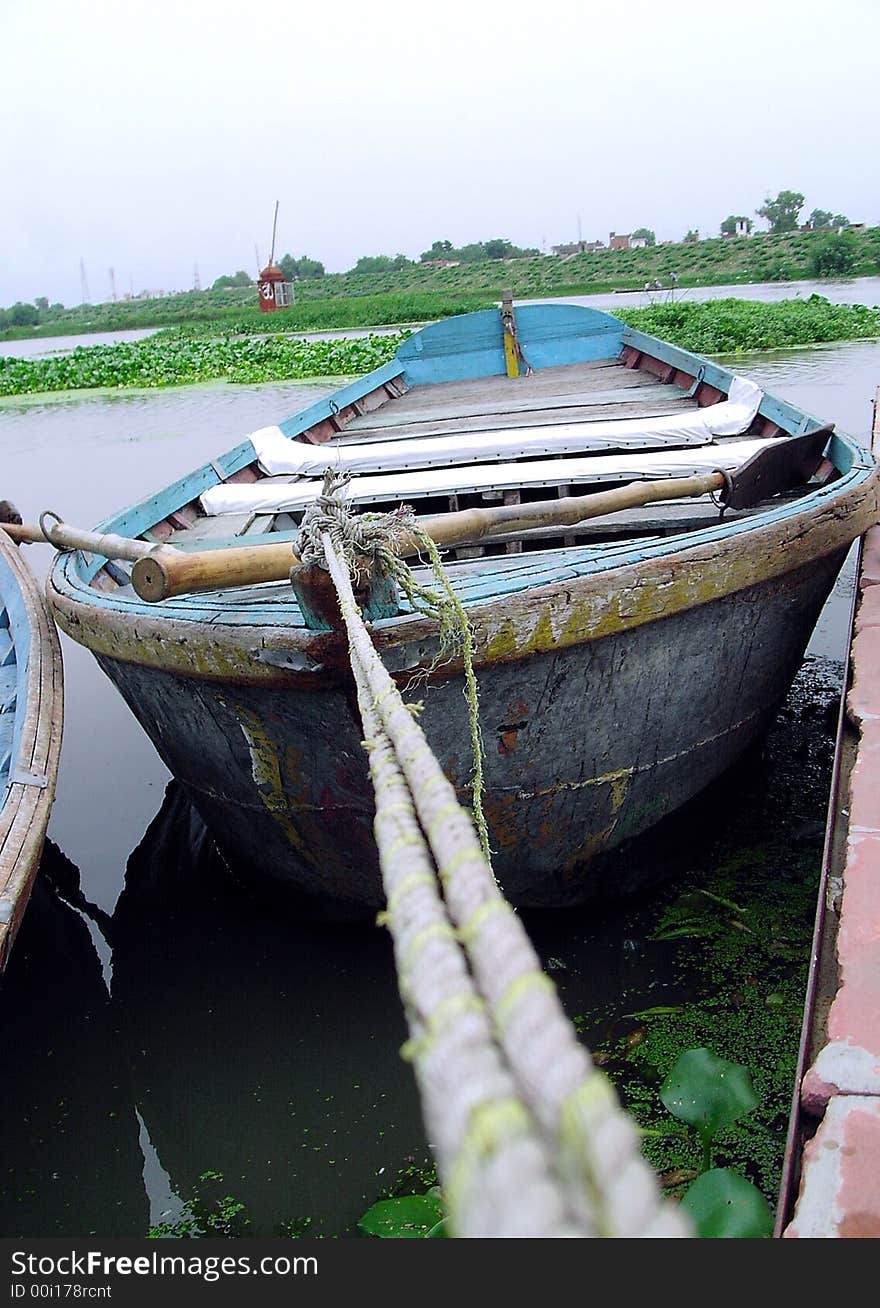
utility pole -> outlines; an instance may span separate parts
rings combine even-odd
[[[80,262],[81,290],[81,304],[90,304],[90,299],[85,267],[84,261],[81,257]]]
[[[200,277],[197,261],[194,266],[194,271],[193,290],[197,292],[201,290]]]
[[[117,298],[114,269],[110,266],[109,271],[109,276],[112,301],[116,302]]]

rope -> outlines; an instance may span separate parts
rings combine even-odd
[[[503,308],[501,313],[503,326],[511,337],[517,357],[524,366],[526,371],[524,375],[529,376],[533,374],[534,370],[525,355],[519,339],[515,316],[512,305],[510,311],[506,313]]]
[[[395,512],[352,515],[344,496],[351,475],[330,469],[325,474],[322,493],[304,515],[295,549],[303,564],[329,569],[321,539],[329,535],[337,552],[343,557],[357,586],[375,571],[394,579],[414,609],[438,622],[438,652],[427,673],[456,655],[462,658],[473,760],[471,784],[473,815],[485,859],[491,863],[488,828],[483,809],[483,744],[479,724],[478,690],[473,664],[473,637],[466,613],[443,568],[436,544],[418,524],[412,506],[402,504]],[[430,561],[436,582],[433,587],[421,585],[400,555],[400,544],[414,539]]]
[[[411,1037],[406,1050],[413,1062],[454,1235],[684,1236],[690,1233],[680,1212],[662,1199],[654,1174],[641,1156],[637,1129],[619,1106],[614,1090],[579,1042],[516,914],[501,894],[469,818],[375,650],[358,611],[349,575],[329,530],[320,538],[345,623],[376,795],[375,829],[387,902],[383,919],[391,930]]]

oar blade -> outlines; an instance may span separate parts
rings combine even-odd
[[[807,483],[821,465],[825,450],[834,428],[827,426],[801,435],[782,438],[753,456],[734,472],[728,475],[720,499],[727,509],[744,509]]]

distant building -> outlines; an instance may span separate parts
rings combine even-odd
[[[425,260],[421,261],[421,266],[425,267],[440,268],[440,269],[460,266],[460,260],[442,259]]]
[[[752,225],[749,219],[745,217],[736,218],[735,225],[733,232],[722,232],[721,234],[724,238],[729,239],[737,237],[747,237],[752,235]]]
[[[631,248],[632,239],[630,234],[618,234],[612,231],[609,235],[609,248],[613,250]]]
[[[597,252],[606,248],[603,242],[599,241],[588,241],[580,240],[578,241],[552,246],[552,254],[562,257],[568,257],[580,253]]]

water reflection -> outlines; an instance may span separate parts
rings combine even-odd
[[[0,1117],[0,1230],[5,1237],[143,1234],[149,1213],[133,1093],[119,1043],[116,1018],[87,919],[62,899],[52,883],[59,882],[74,894],[79,872],[50,840],[0,993],[0,1075],[3,1087],[3,1112]]]
[[[242,886],[234,885],[180,788],[172,781],[159,812],[128,862],[124,887],[113,916],[113,1009],[134,1101],[174,1191],[186,1196],[205,1170],[221,1171],[228,1192],[244,1203],[252,1224],[247,1233],[271,1236],[283,1223],[312,1218],[312,1234],[346,1234],[376,1195],[411,1159],[415,1148],[428,1157],[411,1070],[398,1054],[406,1035],[388,936],[371,924],[343,929],[303,924],[251,901]]]

